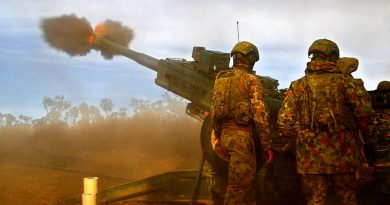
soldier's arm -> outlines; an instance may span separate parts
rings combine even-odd
[[[347,102],[351,108],[356,121],[358,126],[362,133],[366,143],[369,144],[374,144],[376,141],[374,137],[373,130],[373,115],[374,113],[371,104],[370,98],[368,93],[364,87],[363,83],[360,79],[346,78],[345,82],[346,88],[346,98]]]
[[[245,88],[248,92],[251,103],[251,108],[253,116],[253,120],[256,127],[259,133],[261,141],[262,147],[263,145],[264,150],[271,150],[271,137],[269,127],[269,116],[266,110],[265,105],[263,93],[263,89],[262,85],[260,81],[256,76],[248,74],[244,76]]]
[[[297,109],[297,107],[296,98],[294,94],[294,90],[298,89],[298,86],[293,82],[290,86],[286,94],[286,96],[283,102],[281,109],[279,110],[277,124],[278,126],[277,131],[278,129],[278,134],[280,137],[287,138],[292,138],[294,135],[293,124],[294,126],[295,113]]]

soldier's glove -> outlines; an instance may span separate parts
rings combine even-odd
[[[274,154],[272,149],[268,149],[267,151],[266,149],[266,154],[268,158],[267,159],[267,163],[268,165],[273,163],[274,159]]]
[[[214,134],[217,139],[221,139],[221,130],[214,130]]]
[[[365,151],[366,159],[368,163],[369,166],[371,167],[375,166],[376,161],[377,157],[377,151],[375,146],[373,145],[366,145],[365,147]]]
[[[295,141],[292,139],[290,139],[285,137],[280,139],[282,144],[279,149],[282,156],[286,158],[289,158],[295,161],[296,150],[295,147]]]
[[[214,131],[214,134],[217,139],[220,139],[222,132],[221,134],[222,130],[221,125],[217,119],[216,118],[212,118],[212,127]]]

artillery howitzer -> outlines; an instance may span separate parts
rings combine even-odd
[[[211,144],[212,127],[208,113],[211,107],[215,75],[220,71],[229,68],[230,57],[229,53],[207,50],[203,47],[194,47],[192,52],[193,62],[182,59],[157,59],[151,56],[130,49],[104,33],[97,32],[93,33],[92,29],[86,28],[86,33],[81,36],[80,44],[85,44],[86,49],[95,49],[114,54],[125,56],[150,69],[157,72],[156,84],[188,100],[189,102],[186,109],[186,113],[199,120],[203,121],[200,137],[200,141],[203,153],[203,158],[199,170],[170,172],[138,181],[103,190],[97,193],[98,203],[143,204],[168,204],[189,202],[194,203],[197,197],[196,203],[207,204],[218,202],[222,199],[227,179],[227,163],[214,154]],[[300,191],[294,160],[288,156],[277,155],[274,164],[269,167],[263,167],[258,172],[257,200],[262,204],[271,205],[296,205],[303,204],[303,198]],[[281,105],[282,95],[277,91],[278,81],[269,77],[258,76],[261,80],[265,89],[265,101],[270,112],[271,124],[275,124],[278,111]],[[382,194],[382,187],[380,190],[372,193],[368,198],[363,195],[364,203],[373,199],[377,199],[379,204],[384,200]],[[203,172],[203,165],[205,159],[212,167],[212,172]],[[80,203],[80,196],[65,201],[66,204]],[[383,179],[389,180],[386,170]],[[51,43],[47,36],[48,41],[55,47],[61,47]],[[275,134],[271,127],[271,134]],[[85,54],[84,50],[79,54]],[[88,44],[85,43],[88,38]]]
[[[186,109],[187,114],[199,120],[203,121],[200,138],[201,145],[204,157],[213,167],[214,172],[211,177],[221,186],[215,188],[216,192],[213,197],[221,197],[215,195],[222,195],[221,190],[226,184],[228,167],[226,162],[213,153],[211,142],[211,133],[212,135],[211,121],[208,115],[211,107],[213,92],[214,81],[218,72],[229,68],[230,54],[217,51],[206,50],[204,47],[194,47],[192,53],[193,61],[189,61],[182,59],[175,59],[169,58],[159,60],[146,54],[135,51],[117,44],[104,38],[99,38],[96,43],[99,46],[114,51],[118,54],[125,56],[150,69],[157,72],[157,76],[155,83],[165,89],[188,100],[189,102]],[[270,111],[271,121],[275,124],[278,111],[281,105],[281,95],[277,92],[278,81],[269,77],[258,76],[261,80],[265,89],[266,96],[265,97],[266,104]],[[295,172],[293,162],[290,162],[290,169],[284,166],[283,170],[287,170],[291,171],[289,175],[274,177],[288,177],[285,179],[277,179],[283,184],[280,189],[279,193],[283,192],[290,195],[293,194],[297,201],[296,184],[291,182],[292,179],[295,183]],[[261,177],[263,181],[267,171],[263,170]],[[264,194],[263,198],[268,197],[268,200],[274,200]],[[279,197],[277,201],[283,201]],[[289,183],[289,186],[284,186]]]

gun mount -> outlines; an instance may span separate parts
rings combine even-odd
[[[204,120],[211,107],[211,101],[213,94],[213,89],[215,77],[220,70],[229,69],[230,54],[217,51],[207,50],[203,47],[194,47],[192,53],[193,61],[189,61],[182,59],[178,59],[168,58],[160,60],[143,53],[137,52],[108,40],[100,37],[96,42],[97,45],[113,51],[135,61],[137,63],[157,72],[155,83],[161,87],[182,97],[190,101],[185,112],[195,118],[200,120]],[[266,93],[275,93],[278,85],[278,81],[269,77],[265,77],[257,76],[265,83]],[[268,96],[266,100],[272,101]]]

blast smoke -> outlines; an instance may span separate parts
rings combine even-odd
[[[86,40],[93,32],[93,30],[88,21],[84,18],[78,18],[74,14],[70,15],[64,15],[59,17],[43,19],[41,23],[41,27],[43,31],[45,40],[52,46],[57,49],[61,50],[65,52],[71,56],[82,55],[86,55],[92,49],[92,45],[88,44]]]
[[[133,32],[131,29],[121,25],[121,23],[117,21],[115,21],[108,19],[102,24],[107,32],[104,38],[113,42],[121,45],[127,48],[130,42],[133,38]],[[101,51],[101,55],[106,59],[112,59],[114,54],[119,54],[114,51],[103,47],[100,48]]]
[[[59,17],[47,18],[42,20],[41,25],[44,35],[45,40],[53,47],[63,51],[72,56],[80,55],[82,56],[87,54],[92,49],[100,50],[102,56],[106,59],[112,59],[114,55],[119,54],[114,50],[99,46],[99,44],[88,43],[88,40],[94,32],[88,21],[84,18],[79,18],[73,14],[69,15],[64,15]],[[119,21],[107,20],[98,26],[103,26],[104,33],[99,33],[100,37],[122,46],[127,47],[133,38],[133,30],[122,25]]]

